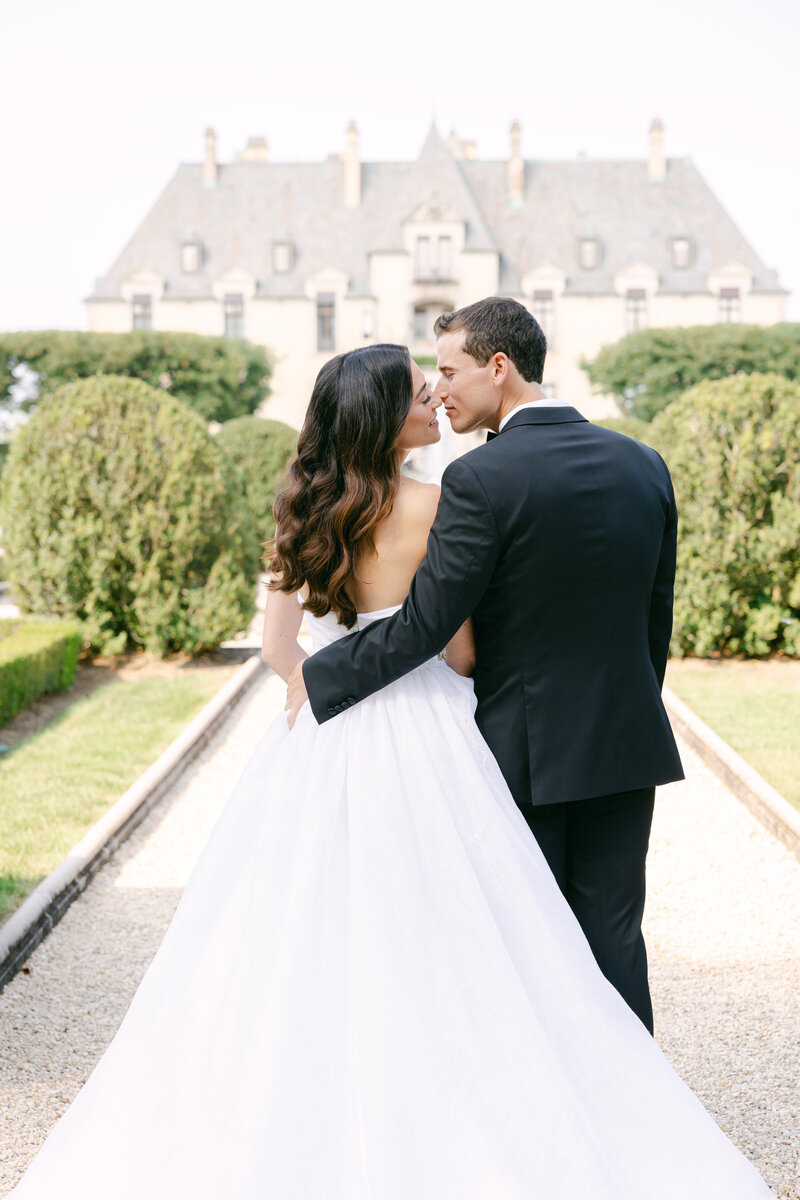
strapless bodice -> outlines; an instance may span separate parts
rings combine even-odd
[[[312,643],[312,653],[352,633],[362,629],[373,622],[392,615],[400,609],[401,605],[395,605],[387,608],[357,614],[357,624],[351,630],[339,623],[335,613],[331,612],[322,617],[317,617],[308,612],[304,612]]]

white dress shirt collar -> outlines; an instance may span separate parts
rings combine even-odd
[[[569,403],[553,398],[545,397],[538,400],[523,403],[518,405],[505,416],[500,423],[497,432],[501,432],[511,417],[528,408],[544,406],[563,407],[569,407]]]

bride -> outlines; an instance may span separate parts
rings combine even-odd
[[[602,973],[473,720],[472,641],[468,622],[439,656],[320,727],[306,704],[291,731],[284,713],[265,731],[189,881],[175,918],[112,1045],[15,1190],[15,1200],[465,1200],[752,1200],[772,1195],[755,1170],[724,1136]],[[343,354],[322,367],[312,396],[290,487],[275,505],[280,526],[264,632],[263,658],[285,679],[304,654],[296,640],[305,608],[314,650],[396,610],[423,555],[439,492],[400,474],[408,450],[439,440],[435,398],[404,347],[383,345]]]

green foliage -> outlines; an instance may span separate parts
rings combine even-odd
[[[659,415],[651,427],[656,446],[668,463],[673,476],[679,512],[679,534],[673,649],[678,655],[692,654],[704,658],[719,652],[760,657],[776,650],[800,658],[800,386],[775,375],[757,374],[698,384]]]
[[[615,417],[599,420],[593,423],[647,444],[651,444],[652,440],[650,433],[650,427],[648,423],[632,416]]]
[[[116,678],[69,704],[56,720],[16,744],[0,760],[0,921],[24,899],[44,876],[51,872],[86,832],[180,734],[197,711],[215,695],[228,671],[195,665],[171,677],[161,675],[132,679]]]
[[[74,679],[82,639],[78,627],[69,621],[42,621],[6,619],[0,622],[0,727],[10,720],[27,705],[45,693],[65,690]]]
[[[266,350],[251,343],[184,333],[143,331],[112,333],[62,331],[39,331],[0,335],[0,405],[12,406],[8,390],[15,381],[12,370],[24,363],[39,375],[39,398],[22,402],[23,409],[33,408],[42,398],[65,383],[102,374],[137,378],[186,402],[208,420],[223,421],[253,412],[268,393],[271,364]]]
[[[667,674],[666,683],[703,720],[786,798],[800,809],[800,744],[796,735],[800,725],[800,688],[797,673],[798,663],[774,656],[770,661],[719,659],[672,659]]]
[[[16,433],[0,490],[0,511],[10,580],[22,607],[31,612],[79,619],[86,642],[100,651],[112,654],[139,647],[162,654],[179,649],[198,654],[246,626],[252,613],[256,567],[252,553],[252,526],[235,477],[199,415],[177,399],[132,379],[103,376],[66,385],[45,399],[31,420]]]
[[[10,442],[0,442],[0,474],[1,476],[10,448]]]
[[[254,550],[257,560],[262,556],[262,543],[272,538],[275,530],[272,507],[289,462],[295,453],[297,444],[297,431],[280,422],[247,416],[234,419],[223,424],[216,435],[217,442],[229,458],[238,478],[245,503],[251,515],[254,533]]]
[[[603,392],[614,394],[624,409],[637,418],[648,421],[690,387],[704,380],[725,379],[739,374],[774,373],[791,380],[800,380],[800,323],[782,323],[767,327],[733,323],[707,326],[657,328],[635,332],[602,349],[592,362],[582,364],[593,384]]]

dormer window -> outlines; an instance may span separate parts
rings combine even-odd
[[[672,239],[671,245],[672,253],[672,266],[676,269],[683,269],[687,268],[691,265],[692,255],[692,245],[690,239],[683,237],[677,237]]]
[[[442,235],[424,234],[416,237],[414,249],[415,264],[414,266],[415,282],[452,282],[455,278],[455,254],[454,239],[450,234]]]
[[[196,241],[187,241],[182,244],[181,249],[181,270],[187,274],[199,272],[202,260],[202,248],[200,243]]]
[[[292,251],[291,244],[287,241],[279,241],[272,244],[272,268],[274,273],[287,273],[291,270],[292,262]]]
[[[578,249],[578,256],[580,268],[584,270],[592,270],[598,267],[600,260],[600,244],[597,238],[583,238],[579,240]]]
[[[443,280],[450,280],[454,278],[453,255],[453,239],[449,236],[440,236],[438,239],[438,262],[439,278]]]
[[[426,280],[432,278],[431,243],[431,238],[428,236],[419,236],[416,240],[415,263],[415,276],[417,280]]]

